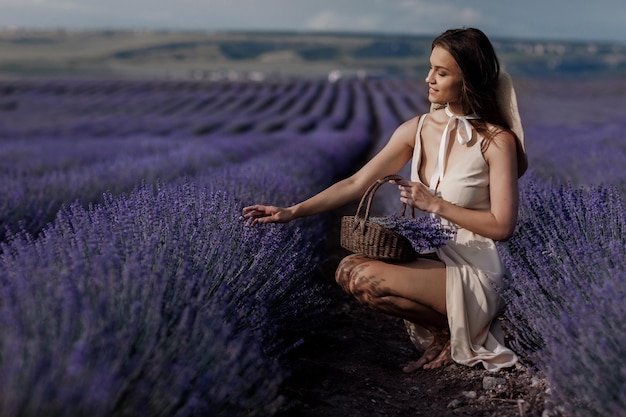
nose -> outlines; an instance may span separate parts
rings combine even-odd
[[[430,84],[430,83],[434,83],[433,71],[434,70],[430,69],[427,74],[425,81]]]

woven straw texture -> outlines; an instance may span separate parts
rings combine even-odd
[[[375,259],[394,261],[408,261],[416,259],[418,255],[407,238],[370,220],[370,210],[374,194],[381,185],[391,180],[401,180],[402,176],[390,175],[374,182],[363,195],[356,212],[355,216],[343,216],[341,223],[341,230],[340,243],[342,247],[354,253],[363,255]],[[403,204],[402,215],[406,208]],[[365,208],[365,215],[361,214]]]

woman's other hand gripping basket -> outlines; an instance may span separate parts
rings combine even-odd
[[[453,230],[443,225],[439,219],[426,215],[415,216],[415,211],[412,207],[410,217],[406,217],[406,203],[402,204],[401,211],[397,214],[376,217],[370,216],[373,197],[380,186],[390,181],[403,181],[402,177],[398,175],[390,175],[377,180],[369,187],[363,195],[354,216],[343,216],[341,224],[341,246],[352,252],[376,259],[391,261],[408,261],[417,259],[421,255],[426,255],[433,252],[437,248],[443,246],[454,234]]]

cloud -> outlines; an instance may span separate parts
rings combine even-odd
[[[313,30],[339,30],[362,31],[379,30],[381,25],[380,21],[377,17],[369,15],[349,15],[341,14],[331,10],[324,10],[311,17],[305,24],[306,29]]]
[[[475,25],[482,22],[486,20],[484,14],[472,8],[467,7],[462,9],[458,16],[460,21],[464,25]]]
[[[626,40],[626,8],[624,0],[598,0],[594,3],[587,0],[527,0],[514,2],[497,0],[323,0],[61,0],[0,0],[0,26],[33,27],[103,28],[110,27],[171,29],[230,30],[245,29],[359,31],[435,35],[449,28],[471,26],[481,28],[488,36],[570,38],[597,38]]]
[[[488,20],[484,14],[479,10],[470,6],[462,7],[456,4],[448,2],[431,2],[423,0],[402,0],[392,4],[401,15],[403,22],[411,22],[406,24],[406,30],[417,32],[425,32],[439,31],[452,27],[475,26],[483,23]]]
[[[332,1],[326,1],[325,9],[315,11],[312,16],[305,21],[305,28],[312,30],[338,30],[419,33],[438,33],[447,28],[464,26],[477,25],[485,20],[483,14],[474,8],[467,6],[463,7],[445,2],[432,2],[424,0],[360,0],[360,2],[344,2],[333,6]]]

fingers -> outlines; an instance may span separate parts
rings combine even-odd
[[[404,179],[400,180],[391,180],[390,182],[394,184],[403,185],[409,185],[412,183],[408,180]]]
[[[243,210],[244,214],[243,218],[249,218],[253,217],[271,215],[272,213],[271,207],[260,205],[254,205],[252,206],[244,207]]]
[[[264,221],[260,221],[263,219],[257,218],[250,218],[252,219],[248,219],[248,226],[252,227],[256,225],[258,223],[264,223]]]
[[[405,204],[413,206],[412,202],[415,201],[414,192],[414,183],[404,180],[396,181],[398,188],[400,192],[400,200]]]
[[[247,206],[242,209],[243,213],[242,219],[245,220],[248,226],[253,226],[259,223],[265,223],[259,220],[268,215],[265,206],[259,205],[253,205],[251,206]]]
[[[278,207],[273,206],[253,205],[242,208],[243,212],[242,219],[245,220],[248,226],[253,226],[257,224],[263,224],[277,222],[286,222],[284,215],[284,210]]]
[[[245,218],[245,216],[244,215],[245,224],[250,227],[252,227],[258,224],[264,224],[269,222],[271,218],[269,217],[251,217]]]
[[[397,185],[400,192],[406,197],[410,197],[414,192],[415,187],[420,187],[421,183],[412,182],[407,180],[399,180],[395,181],[392,181]]]
[[[398,188],[400,192],[400,201],[410,207],[413,207],[424,211],[432,198],[432,195],[426,186],[419,182],[410,182],[406,181],[405,184],[398,184]]]
[[[265,206],[259,205],[251,205],[253,206],[248,206],[243,208],[243,211],[247,213],[255,211],[263,211],[265,208]]]

